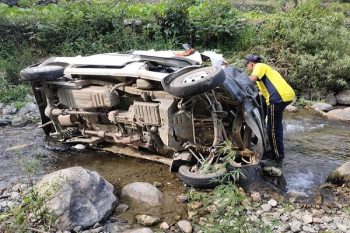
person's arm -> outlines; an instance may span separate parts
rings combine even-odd
[[[249,76],[250,80],[253,82],[257,81],[258,80],[258,76],[257,75],[253,75],[253,74]]]
[[[250,76],[249,77],[252,82],[256,82],[257,81],[264,76],[265,72],[265,68],[264,70],[263,65],[262,63],[256,63],[253,68],[253,70]]]

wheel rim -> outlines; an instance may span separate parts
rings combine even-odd
[[[198,81],[204,78],[208,75],[208,72],[204,71],[199,71],[201,72],[197,72],[193,74],[186,76],[182,81],[182,83],[193,83]]]

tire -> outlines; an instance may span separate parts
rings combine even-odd
[[[173,80],[182,75],[186,73],[197,69],[202,68],[202,66],[196,65],[192,65],[194,66],[185,67],[163,78],[161,81],[162,86],[165,91],[171,94],[172,94],[170,88],[170,84]]]
[[[216,87],[220,86],[225,80],[225,73],[221,68],[217,67],[202,67],[204,68],[197,69],[186,73],[179,76],[170,82],[170,92],[175,96],[180,98],[184,98],[204,93],[211,90]]]
[[[36,66],[34,67],[28,67],[20,71],[20,75],[22,80],[29,81],[49,81],[57,79],[63,76],[65,67],[59,66]]]
[[[226,168],[224,167],[220,169],[215,173],[203,174],[199,174],[191,173],[190,170],[191,167],[187,165],[181,165],[178,171],[178,175],[179,177],[186,185],[197,188],[212,188],[222,183],[220,181],[224,176],[227,172],[228,172]]]

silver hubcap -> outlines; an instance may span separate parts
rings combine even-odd
[[[183,79],[182,83],[192,83],[202,79],[208,75],[208,72],[204,71],[200,71],[202,72],[197,72],[188,76],[187,76]]]

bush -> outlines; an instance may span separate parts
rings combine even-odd
[[[285,75],[297,92],[303,91],[308,86],[308,92],[321,94],[331,92],[336,92],[346,87],[349,81],[350,51],[350,35],[345,16],[349,8],[347,4],[329,3],[324,7],[319,0],[310,0],[288,11],[279,10],[274,13],[262,13],[258,11],[246,13],[237,11],[229,0],[216,0],[215,2],[207,0],[165,0],[155,3],[116,2],[111,0],[97,1],[59,1],[59,4],[37,5],[36,1],[28,0],[21,3],[23,7],[10,7],[0,3],[0,72],[6,72],[5,79],[9,84],[19,84],[18,71],[29,64],[50,56],[64,56],[87,55],[98,53],[119,51],[124,52],[135,49],[170,49],[179,48],[181,43],[189,43],[197,49],[219,49],[226,55],[231,57],[230,61],[238,60],[248,53],[260,53],[264,56]],[[134,20],[140,20],[142,24],[136,24]]]
[[[350,64],[350,32],[346,25],[344,14],[331,11],[331,8],[322,6],[321,2],[317,0],[311,0],[306,3],[302,4],[288,12],[281,12],[270,16],[263,21],[262,25],[256,27],[256,36],[253,41],[255,45],[249,50],[260,53],[266,57],[276,67],[280,69],[294,88],[299,92],[307,92],[316,98],[331,92],[336,92],[347,87],[350,80],[348,75]]]

